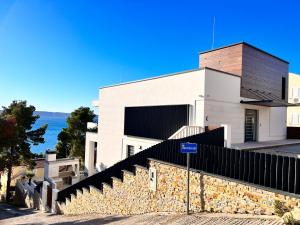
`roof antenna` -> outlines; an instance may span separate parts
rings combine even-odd
[[[214,48],[215,36],[215,15],[213,18],[213,24],[212,37],[212,48],[211,46],[212,50]]]

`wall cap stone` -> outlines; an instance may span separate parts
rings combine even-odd
[[[82,190],[83,193],[90,193],[90,190],[87,188],[83,187]]]
[[[123,182],[122,179],[118,178],[114,176],[112,177],[111,177],[114,181]]]
[[[104,189],[104,185],[105,186],[111,189],[113,188],[111,184],[104,182],[102,182],[103,187]]]
[[[137,164],[135,164],[134,167],[139,168],[145,170],[149,171],[148,170],[148,168]]]
[[[126,173],[132,176],[134,176],[136,175],[132,172],[128,170],[125,169],[121,171],[124,173]]]
[[[90,192],[94,191],[95,192],[102,193],[102,191],[94,186],[93,185],[89,185]]]

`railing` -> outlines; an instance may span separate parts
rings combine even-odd
[[[252,152],[248,150],[240,150],[224,148],[224,128],[219,128],[211,131],[180,139],[173,139],[164,141],[115,164],[111,167],[61,191],[58,194],[58,201],[64,202],[66,197],[70,198],[71,194],[76,194],[76,189],[88,188],[90,184],[101,190],[103,182],[112,185],[112,176],[123,178],[122,170],[129,170],[134,172],[134,165],[136,164],[144,166],[148,166],[148,158],[151,158],[182,166],[186,166],[186,154],[179,153],[180,143],[185,142],[197,143],[199,145],[197,154],[190,154],[190,167],[195,170],[202,171],[234,179],[238,182],[241,181],[251,184],[258,185],[268,188],[294,194],[300,194],[300,159],[292,157],[282,156],[268,153]]]
[[[58,194],[57,201],[61,202],[65,202],[65,198],[70,198],[71,194],[76,194],[76,189],[82,190],[82,188],[89,188],[90,185],[94,186],[97,188],[102,189],[102,182],[112,185],[112,176],[123,179],[123,175],[122,170],[134,171],[134,165],[148,166],[148,158],[153,158],[179,164],[183,162],[183,155],[179,153],[179,146],[181,142],[192,142],[200,144],[207,144],[219,146],[223,146],[224,142],[224,128],[219,128],[219,129],[185,138],[176,140],[167,140],[153,146],[132,156],[121,161],[108,168],[81,181],[65,189],[61,190]]]
[[[190,167],[197,170],[206,172],[250,183],[295,194],[300,194],[300,159],[284,156],[255,152],[251,152],[243,150],[230,149],[218,146],[201,145],[197,154],[191,154],[191,158]],[[186,157],[182,154],[176,152],[168,153],[161,151],[160,156],[160,160],[179,165],[186,166]],[[173,149],[178,149],[179,147],[177,142]]]
[[[182,127],[171,136],[167,139],[179,139],[195,135],[199,134],[204,132],[204,128],[199,126],[184,126]]]

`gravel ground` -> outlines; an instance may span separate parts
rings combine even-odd
[[[106,224],[131,225],[135,224],[146,225],[152,225],[156,224],[167,225],[188,225],[192,224],[211,225],[224,225],[228,224],[239,225],[249,224],[256,225],[262,225],[271,224],[273,225],[282,224],[278,218],[271,216],[262,216],[240,215],[216,214],[211,214],[203,213],[188,215],[190,216],[184,215],[165,213],[154,213],[142,215],[130,216],[108,216],[96,215],[74,216],[68,216],[49,214],[22,208],[17,208],[4,204],[0,204],[0,225],[30,225],[28,224],[36,225],[43,225],[47,224],[56,225],[60,224],[63,225],[69,225],[73,224],[80,225],[99,225]]]

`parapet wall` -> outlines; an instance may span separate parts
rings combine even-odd
[[[143,167],[137,166],[135,174],[125,171],[123,181],[113,177],[113,186],[103,185],[102,191],[90,185],[90,190],[86,189],[82,192],[78,190],[76,195],[71,195],[71,200],[67,199],[66,203],[58,204],[59,212],[67,215],[96,213],[101,214],[121,214],[125,215],[140,214],[151,212],[185,212],[186,208],[186,168],[180,167],[155,160],[150,160],[150,168],[156,169],[156,191],[150,189],[149,170]],[[258,187],[240,183],[220,177],[194,171],[191,171],[190,178],[190,209],[194,212],[206,211],[213,212],[236,213],[265,214],[269,215],[274,213],[274,201],[279,200],[285,203],[285,205],[291,208],[300,205],[300,199],[286,195],[283,193],[275,193]]]

